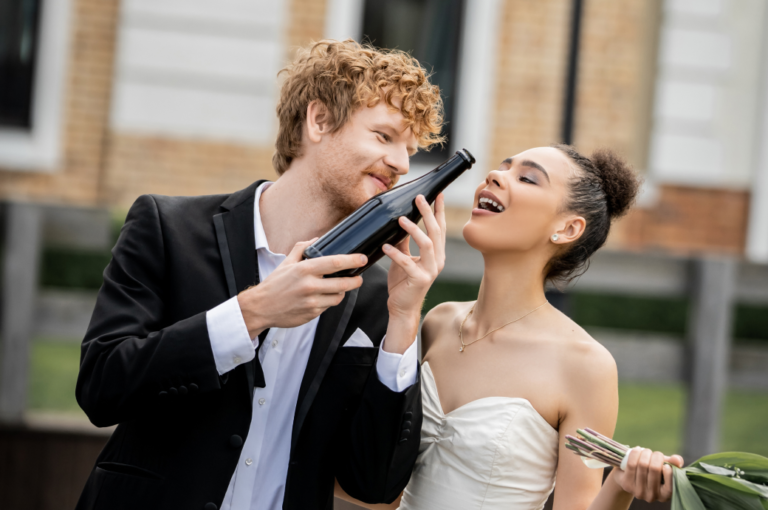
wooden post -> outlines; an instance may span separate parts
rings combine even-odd
[[[732,325],[732,314],[737,266],[735,261],[730,259],[703,258],[693,261],[693,282],[690,305],[688,330],[690,353],[688,403],[684,444],[686,463],[691,462],[704,455],[715,453],[718,448],[723,395],[727,387]]]
[[[4,205],[4,234],[2,272],[2,305],[0,312],[0,423],[21,423],[26,405],[28,380],[29,350],[38,280],[43,211],[41,207],[33,204],[17,203],[10,202]]]

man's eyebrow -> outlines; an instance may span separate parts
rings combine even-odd
[[[542,166],[535,162],[530,160],[523,160],[520,164],[522,165],[520,166],[525,166],[537,169],[538,170],[544,174],[548,182],[551,182],[548,173]]]

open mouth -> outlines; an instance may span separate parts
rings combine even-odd
[[[478,208],[484,210],[494,213],[500,213],[504,212],[505,208],[503,205],[498,202],[498,199],[490,193],[482,191],[478,203]]]

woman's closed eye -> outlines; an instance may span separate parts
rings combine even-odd
[[[536,185],[538,184],[536,181],[530,178],[525,176],[522,176],[518,179],[522,182],[523,182]]]

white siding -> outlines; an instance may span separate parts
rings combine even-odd
[[[650,177],[654,182],[742,189],[749,187],[755,170],[754,135],[759,94],[761,50],[766,4],[765,0],[665,0],[658,62],[659,70],[657,79],[650,161]]]
[[[278,90],[276,74],[282,66],[285,52],[283,39],[285,0],[125,0],[122,5],[112,117],[113,127],[120,131],[175,137],[211,139],[256,144],[271,144],[276,125],[274,106]]]

